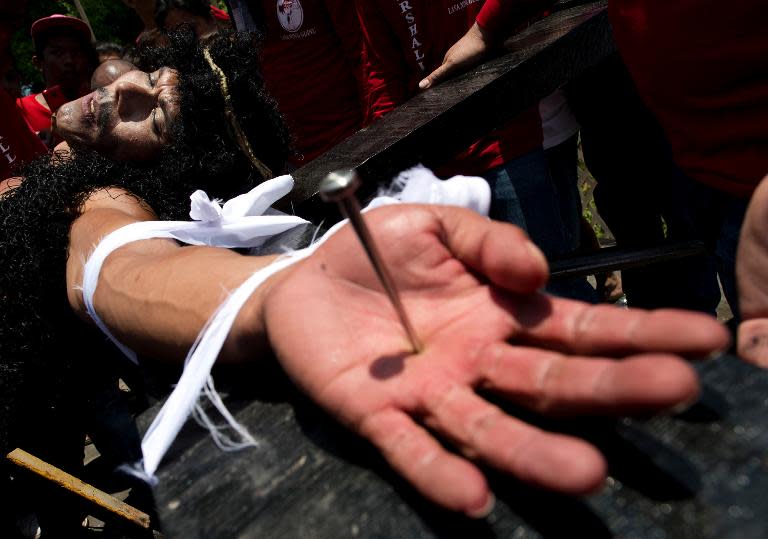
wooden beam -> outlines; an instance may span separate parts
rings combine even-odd
[[[65,489],[104,509],[108,512],[147,530],[151,529],[150,516],[113,496],[90,485],[70,474],[42,460],[17,447],[7,455],[7,459],[19,466],[55,483]]]
[[[703,243],[697,240],[669,243],[643,248],[630,248],[608,247],[593,252],[569,256],[549,261],[551,278],[555,279],[591,275],[611,271],[640,267],[656,263],[698,256],[706,256],[708,252]]]

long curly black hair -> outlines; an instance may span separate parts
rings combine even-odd
[[[233,138],[218,79],[203,57],[203,47],[208,47],[215,62],[226,74],[235,113],[257,157],[273,171],[280,171],[289,151],[289,137],[275,104],[265,90],[259,69],[257,45],[252,34],[223,32],[200,44],[190,30],[183,29],[169,36],[169,47],[142,50],[143,67],[147,70],[167,65],[179,73],[180,116],[173,120],[172,142],[157,158],[147,162],[117,162],[86,148],[73,147],[73,159],[43,157],[23,169],[24,183],[0,200],[0,299],[0,445],[3,452],[23,444],[67,469],[67,461],[58,454],[46,455],[59,442],[45,444],[56,431],[67,432],[78,422],[78,411],[87,405],[87,387],[95,373],[109,369],[111,349],[103,338],[75,318],[67,302],[65,274],[69,230],[88,194],[104,186],[120,186],[148,203],[161,219],[184,219],[189,207],[189,195],[196,189],[204,189],[211,197],[228,198],[247,190],[265,179],[256,171]],[[82,437],[72,459],[82,461]]]

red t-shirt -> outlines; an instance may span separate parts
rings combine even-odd
[[[370,119],[377,119],[393,109],[418,92],[418,82],[441,64],[447,51],[473,24],[483,4],[482,0],[459,2],[455,0],[361,0],[356,3],[367,54],[367,95]],[[480,174],[541,146],[542,139],[540,118],[537,107],[532,107],[512,121],[493,131],[460,154],[452,164],[450,173]]]
[[[29,161],[38,155],[46,153],[47,149],[43,143],[31,129],[18,110],[12,97],[7,94],[4,90],[0,89],[0,131],[0,180],[17,175],[16,171],[20,165]]]
[[[30,126],[35,132],[48,131],[51,129],[51,119],[52,113],[48,108],[40,104],[36,98],[38,94],[31,94],[17,99],[17,104],[22,115]]]
[[[476,20],[479,25],[497,39],[501,39],[511,34],[514,28],[528,19],[536,15],[547,15],[545,9],[556,2],[555,0],[486,0],[478,14]]]
[[[676,161],[691,178],[736,195],[748,196],[768,171],[768,0],[740,0],[734,3],[715,0],[610,0],[609,12],[617,45],[638,88],[640,95],[660,121],[673,148]]]
[[[263,0],[262,5],[265,18],[266,34],[263,49],[263,74],[268,89],[275,98],[294,136],[298,155],[291,161],[297,166],[307,163],[362,127],[363,109],[360,96],[362,40],[351,0]]]

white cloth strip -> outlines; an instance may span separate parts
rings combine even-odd
[[[147,431],[142,441],[143,465],[147,476],[153,476],[160,462],[181,429],[195,405],[237,315],[255,290],[272,275],[306,256],[291,256],[279,259],[268,266],[256,272],[231,294],[219,308],[204,329],[201,339],[191,351],[180,379]]]
[[[246,247],[257,247],[275,235],[308,222],[296,216],[283,215],[261,215],[271,204],[292,190],[293,179],[287,175],[264,182],[247,193],[231,199],[221,208],[217,201],[210,200],[203,191],[197,191],[191,195],[191,217],[197,221],[144,221],[131,224],[114,231],[101,240],[85,264],[82,291],[86,310],[95,323],[130,360],[137,363],[136,354],[117,339],[100,318],[94,307],[94,297],[101,268],[107,257],[116,249],[134,241],[162,238],[173,239],[189,244],[231,248]]]

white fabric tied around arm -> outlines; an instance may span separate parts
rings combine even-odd
[[[97,314],[94,305],[94,297],[101,268],[106,258],[119,247],[138,240],[157,238],[168,238],[194,245],[206,245],[231,248],[240,247],[257,247],[273,236],[307,222],[299,217],[286,215],[262,215],[269,207],[293,188],[293,178],[287,175],[264,182],[252,190],[229,201],[221,208],[218,202],[210,200],[202,190],[192,193],[190,216],[197,221],[144,221],[131,224],[114,231],[102,239],[85,264],[82,289],[85,307],[89,315],[97,325],[127,357],[136,363],[136,354],[116,339]]]
[[[287,254],[255,273],[234,291],[213,315],[201,332],[187,357],[181,378],[150,426],[142,442],[143,461],[127,469],[132,473],[150,482],[156,482],[154,475],[162,459],[196,405],[200,393],[207,383],[211,392],[210,372],[239,311],[254,291],[273,274],[308,256],[347,222],[343,220],[330,229],[319,241],[308,247]],[[203,220],[194,227],[179,227],[177,223],[170,227],[174,233],[170,235],[162,225],[172,223],[155,223],[138,233],[140,222],[114,232],[104,239],[86,265],[86,276],[83,287],[88,311],[103,331],[135,361],[135,354],[116,340],[100,320],[93,309],[93,295],[101,264],[111,251],[127,242],[150,237],[170,237],[198,244],[232,246],[260,245],[267,238],[260,234],[266,229],[257,228],[257,237],[249,239],[231,234],[247,217],[264,212],[278,197],[265,204],[266,199],[254,194],[257,189],[231,200],[222,207],[211,202],[202,190],[193,194],[191,217]],[[420,166],[404,172],[394,181],[394,189],[372,201],[364,211],[395,203],[428,203],[468,207],[486,216],[490,205],[490,188],[483,178],[459,176],[445,181],[438,180],[427,168]],[[257,444],[255,440],[229,413],[219,399],[211,399],[230,424],[245,441],[238,446]],[[222,445],[218,429],[208,424],[217,444]],[[267,187],[260,192],[275,194],[280,190]],[[98,252],[98,257],[93,267],[89,267]],[[149,236],[150,230],[162,235]],[[307,222],[299,218],[295,225]],[[222,231],[215,232],[216,223]],[[218,241],[224,241],[228,245],[220,245]],[[135,226],[138,232],[130,231]]]

